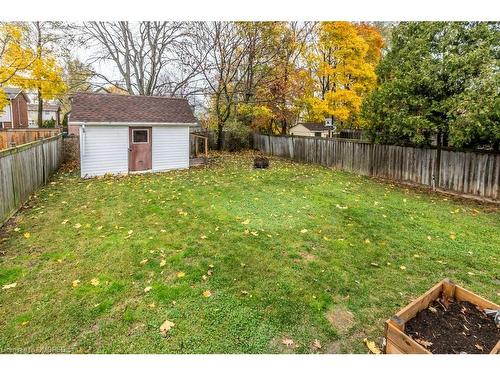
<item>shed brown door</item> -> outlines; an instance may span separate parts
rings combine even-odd
[[[134,127],[129,127],[129,171],[135,171],[150,170],[152,167],[152,142],[151,138],[152,132],[152,128],[148,128],[142,127],[138,128]]]

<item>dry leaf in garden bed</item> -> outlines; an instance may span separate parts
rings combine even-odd
[[[4,285],[2,288],[4,290],[10,289],[16,287],[17,285],[17,283],[15,282],[13,283]]]
[[[484,351],[484,347],[479,344],[475,344],[474,346],[479,350]]]
[[[427,341],[423,339],[421,339],[415,338],[414,340],[421,345],[426,348],[428,348],[433,345],[433,343],[429,341]]]
[[[363,341],[371,353],[376,354],[381,354],[381,350],[379,349],[375,343],[376,342],[371,341],[366,338]]]
[[[164,337],[166,337],[171,328],[175,326],[176,325],[172,322],[168,320],[165,320],[163,324],[160,327],[160,334]]]

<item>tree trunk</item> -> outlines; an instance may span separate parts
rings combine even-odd
[[[40,87],[39,86],[37,91],[38,105],[38,113],[37,124],[38,128],[41,128],[43,124],[43,104],[42,91]]]
[[[281,122],[281,133],[282,135],[286,135],[287,133],[287,120],[285,119],[284,118]]]
[[[218,130],[217,145],[217,149],[220,151],[222,151],[223,147],[223,123],[219,121],[218,126]]]

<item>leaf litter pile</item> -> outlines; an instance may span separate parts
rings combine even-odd
[[[493,319],[489,317],[475,305],[466,301],[442,301],[436,300],[431,303],[428,308],[421,311],[412,319],[405,324],[405,333],[434,354],[456,354],[460,353],[477,354],[486,354],[490,352],[500,339],[500,328],[496,326]]]

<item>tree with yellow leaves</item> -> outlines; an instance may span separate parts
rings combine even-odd
[[[63,77],[63,69],[58,63],[50,46],[53,44],[56,38],[47,27],[48,23],[36,21],[31,26],[31,30],[32,49],[34,57],[32,64],[21,74],[17,75],[13,82],[22,87],[29,90],[36,90],[38,102],[38,127],[42,127],[42,123],[43,101],[53,99],[62,96],[67,90]],[[55,24],[54,28],[59,27]]]
[[[315,121],[322,121],[330,116],[338,125],[349,126],[357,126],[357,119],[364,96],[374,88],[376,84],[375,68],[381,56],[382,37],[375,27],[364,24],[355,24],[348,22],[322,22],[318,28],[315,42],[306,54],[310,73],[315,82],[314,91],[310,96],[305,98],[308,120]]]
[[[13,82],[18,74],[28,68],[33,63],[34,57],[31,50],[28,48],[26,39],[27,31],[22,25],[14,23],[0,23],[0,111],[7,103],[7,101],[4,90],[1,89],[1,86]]]

